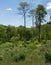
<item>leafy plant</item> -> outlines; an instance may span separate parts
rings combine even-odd
[[[46,51],[45,56],[46,61],[51,62],[51,52],[47,52]]]
[[[14,61],[16,62],[21,60],[25,60],[25,53],[24,52],[20,52],[14,55]]]
[[[0,61],[3,60],[3,55],[0,55]]]
[[[45,44],[46,44],[46,40],[43,40],[42,43]]]

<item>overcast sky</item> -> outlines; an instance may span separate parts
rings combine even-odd
[[[51,0],[0,0],[0,24],[9,25],[9,24],[12,25],[17,26],[24,25],[23,19],[24,18],[16,13],[20,12],[16,9],[19,7],[20,2],[26,1],[27,2],[31,5],[32,6],[30,7],[35,9],[36,8],[38,4],[43,4],[46,9],[48,13],[48,15],[46,15],[46,20],[49,21],[49,16],[51,13]],[[31,18],[27,18],[27,22],[25,23],[27,23],[27,27],[28,27],[32,26],[31,22]]]

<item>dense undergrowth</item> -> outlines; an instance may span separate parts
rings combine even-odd
[[[32,42],[30,40],[28,45],[28,43],[25,43],[27,44],[21,43],[24,41],[19,41],[19,43],[15,44],[7,42],[3,44],[0,45],[0,64],[3,65],[10,65],[8,64],[13,65],[51,65],[51,63],[50,62],[45,62],[48,60],[49,61],[49,59],[46,58],[50,56],[49,55],[45,54],[48,52],[51,52],[51,41],[49,40],[47,40],[45,44],[43,40],[40,44],[38,41],[30,43]],[[51,54],[50,55],[51,58]],[[51,59],[50,60],[51,61]]]

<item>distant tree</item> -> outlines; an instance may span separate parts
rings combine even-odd
[[[32,27],[34,27],[34,25],[35,21],[34,23],[35,17],[35,10],[33,9],[32,8],[29,12],[29,17],[32,17]]]
[[[7,37],[7,41],[11,41],[10,40],[13,36],[17,36],[17,30],[14,26],[8,25],[6,29]]]
[[[36,22],[38,30],[38,40],[40,43],[40,32],[41,28],[40,30],[41,26],[42,21],[43,23],[44,18],[47,13],[43,5],[39,4],[36,9]]]
[[[24,30],[25,28],[23,27],[25,26],[19,26],[17,30],[18,33],[20,37],[20,40],[24,39],[24,35],[25,37],[24,32],[25,34]],[[27,30],[25,30],[25,31],[26,31]]]
[[[19,26],[17,31],[20,36],[20,40],[30,40],[32,37],[32,33],[30,29],[28,28],[26,28],[26,30],[23,26]],[[24,30],[24,28],[25,29],[25,33]],[[26,36],[25,34],[26,32]]]
[[[19,5],[18,11],[19,10],[20,11],[19,14],[23,15],[24,19],[24,25],[26,28],[26,12],[27,14],[29,4],[26,2],[21,2]]]
[[[6,27],[4,25],[0,25],[0,43],[2,43],[6,41],[7,37],[6,31]]]

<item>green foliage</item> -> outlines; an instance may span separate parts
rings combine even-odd
[[[20,40],[24,40],[25,32],[24,28],[25,29],[23,26],[19,26],[17,30],[20,37]]]
[[[2,25],[0,25],[0,43],[2,43],[6,41],[7,34],[6,33],[6,27]]]
[[[26,28],[22,26],[16,27],[8,25],[10,26],[8,26],[0,25],[0,44],[7,42],[17,43],[19,41],[30,41],[34,43],[34,40],[35,42],[38,38],[38,32],[37,34],[38,30],[37,32],[36,27],[32,28],[28,28],[24,29]],[[43,25],[41,27],[41,34],[40,32],[41,37],[41,41],[44,40],[51,40],[51,25],[47,24]]]
[[[11,41],[10,40],[12,37],[17,35],[17,29],[13,26],[8,25],[6,29],[7,37],[7,41]]]
[[[18,41],[18,44],[15,44],[19,47],[23,47],[24,43],[24,41]]]
[[[38,17],[39,19],[39,16],[42,21],[43,19],[47,13],[46,10],[43,5],[39,4],[36,9],[36,14]]]
[[[13,51],[15,50],[11,50],[11,52],[10,52],[12,57],[13,57],[14,62],[20,61],[21,60],[25,60],[26,54],[26,49],[23,48],[19,48],[18,46],[18,50]],[[16,52],[16,53],[15,54],[15,52]]]
[[[6,43],[0,45],[1,48],[6,48],[15,46],[13,44],[13,43],[6,42]]]
[[[41,47],[40,46],[38,47],[37,48],[35,44],[30,42],[29,45],[28,43],[26,47],[16,47],[14,44],[14,47],[10,47],[4,48],[5,47],[0,47],[0,55],[4,56],[3,57],[3,58],[4,59],[0,60],[0,64],[3,65],[10,65],[8,64],[13,65],[34,65],[32,64],[37,65],[41,65],[45,64],[45,55],[44,55],[47,49],[48,50],[50,51],[50,55],[51,53],[50,49],[51,51],[51,40],[49,40],[48,39],[47,44],[43,45],[45,44],[42,44]],[[51,65],[51,63],[47,63],[47,65]],[[1,45],[3,45],[2,43]],[[41,43],[40,42],[40,44],[41,44]],[[40,50],[41,50],[41,51],[40,52]],[[51,62],[51,61],[50,60],[50,62]]]
[[[46,61],[51,62],[51,52],[47,52],[46,51],[45,56]]]
[[[27,48],[31,49],[35,49],[36,47],[33,43],[29,43],[31,44],[27,45]]]
[[[15,55],[14,56],[14,61],[16,62],[21,60],[25,60],[25,53],[20,51],[20,52]]]
[[[32,34],[31,30],[27,29],[26,28],[25,34],[25,38],[26,40],[30,40],[32,38]]]
[[[42,43],[45,44],[46,44],[47,40],[43,40]]]
[[[0,61],[4,60],[3,59],[3,55],[0,54]]]
[[[17,31],[18,31],[19,36],[20,34],[20,40],[30,40],[32,38],[32,34],[31,30],[27,28],[25,30],[25,27],[21,26],[19,26]]]
[[[51,25],[47,24],[42,26],[41,27],[41,40],[49,40],[47,39],[51,40],[51,28],[50,30],[51,26]]]
[[[20,39],[18,35],[17,37],[15,36],[14,36],[9,40],[13,43],[17,43],[19,40]]]
[[[34,44],[39,44],[39,42],[37,41],[35,41]]]

